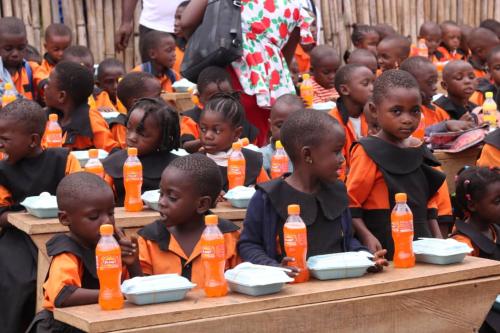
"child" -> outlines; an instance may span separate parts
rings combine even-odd
[[[410,136],[417,128],[421,118],[420,109],[421,99],[417,81],[408,72],[397,70],[391,70],[383,73],[374,83],[373,102],[369,104],[370,111],[377,120],[381,129],[376,135],[363,138],[351,150],[351,162],[347,183],[351,211],[355,230],[362,243],[373,252],[387,247],[389,260],[393,257],[394,247],[391,234],[390,212],[394,205],[394,197],[397,192],[405,192],[408,196],[408,203],[413,213],[415,237],[442,237],[436,220],[437,212],[434,196],[445,180],[445,175],[433,168],[440,165],[423,143]]]
[[[469,35],[473,28],[469,25],[465,24],[460,24],[459,27],[460,27],[462,36],[459,48],[465,56],[466,60],[470,55],[470,50],[467,41]]]
[[[163,91],[168,92],[173,92],[172,84],[181,78],[179,74],[172,69],[175,63],[176,55],[175,51],[176,47],[174,37],[168,33],[154,30],[147,33],[144,37],[142,46],[144,51],[149,55],[150,61],[142,64],[134,68],[133,71],[139,71],[151,73],[159,80]]]
[[[0,83],[11,82],[13,86],[19,95],[31,100],[36,99],[36,87],[34,82],[33,75],[39,65],[34,62],[29,62],[23,59],[27,44],[26,30],[23,21],[18,18],[12,17],[4,17],[0,19],[0,67],[4,67],[0,74]],[[3,83],[0,90],[0,95],[3,94]]]
[[[36,196],[43,192],[48,192],[55,196],[57,185],[66,174],[80,170],[79,161],[65,148],[54,148],[43,150],[41,146],[41,139],[45,130],[46,114],[38,104],[26,99],[19,99],[0,109],[0,150],[9,156],[0,162],[0,296],[0,325],[5,332],[24,332],[31,321],[35,312],[36,294],[36,248],[28,236],[23,232],[11,226],[8,222],[8,213],[25,210],[20,204],[27,196]]]
[[[404,60],[409,57],[411,45],[409,40],[405,36],[397,35],[391,35],[381,40],[377,47],[377,58],[378,62],[381,72],[391,69],[397,69]]]
[[[374,28],[379,35],[380,39],[379,38],[380,41],[387,37],[392,35],[396,35],[397,33],[394,28],[390,25],[385,23],[379,23],[374,26]]]
[[[85,172],[78,172],[64,178],[57,188],[58,217],[61,224],[69,228],[69,234],[57,234],[47,242],[47,252],[52,258],[47,278],[43,285],[44,293],[43,311],[38,314],[28,332],[82,332],[53,318],[53,310],[56,308],[97,303],[99,295],[99,282],[96,270],[96,258],[95,249],[100,238],[100,227],[104,224],[114,225],[114,203],[113,192],[101,178],[93,174]],[[122,263],[122,280],[126,279],[129,271],[134,275],[140,274],[140,269],[138,265],[134,266],[135,261],[130,259],[136,257],[138,252],[136,239],[132,242],[126,239],[122,231],[115,229],[115,236],[121,245]]]
[[[123,114],[126,114],[126,109],[117,97],[117,89],[118,81],[122,78],[125,73],[125,69],[122,62],[113,58],[109,58],[102,61],[97,68],[97,77],[96,84],[98,88],[94,90],[93,95],[94,105],[89,105],[93,108],[97,108],[101,112],[115,112],[117,111]]]
[[[351,40],[353,44],[356,49],[365,49],[371,52],[375,55],[377,54],[377,46],[381,39],[375,28],[372,26],[361,24],[354,24],[353,29],[351,36]]]
[[[176,47],[175,50],[176,57],[175,58],[175,63],[172,69],[179,74],[181,70],[181,66],[184,56],[184,51],[187,44],[187,39],[184,35],[180,24],[182,15],[185,9],[189,3],[189,1],[182,1],[177,7],[175,14],[174,21],[174,30]]]
[[[94,84],[92,73],[85,67],[77,63],[66,61],[62,61],[56,65],[49,77],[49,81],[45,89],[45,99],[46,103],[49,108],[49,113],[56,113],[59,117],[58,121],[63,131],[63,146],[75,150],[84,150],[92,148],[102,149],[110,152],[118,148],[118,143],[114,140],[106,122],[100,113],[94,109],[90,109],[87,103],[89,97],[92,92]]]
[[[170,108],[162,99],[156,98],[144,98],[138,100],[129,112],[129,116],[127,124],[127,128],[126,147],[136,147],[138,151],[138,157],[142,164],[143,172],[143,179],[142,192],[158,189],[162,171],[176,156],[169,151],[179,148],[179,119],[177,113]],[[103,163],[106,174],[105,179],[114,188],[118,206],[123,206],[125,194],[123,174],[123,166],[128,155],[126,150],[121,150],[105,158]]]
[[[461,60],[465,59],[465,55],[459,47],[461,42],[462,36],[461,29],[455,22],[451,21],[446,21],[440,24],[442,33],[441,40],[442,40],[441,45],[437,49],[441,56],[438,60],[443,62],[455,60]]]
[[[437,63],[445,56],[438,51],[438,47],[440,46],[442,33],[440,26],[434,22],[426,22],[421,25],[418,38],[424,38],[428,51],[429,60],[433,63]]]
[[[451,119],[460,120],[471,121],[475,122],[475,118],[472,116],[471,112],[477,105],[469,101],[469,99],[474,92],[475,80],[474,70],[471,64],[462,60],[457,60],[455,61],[451,61],[443,68],[443,81],[441,82],[442,86],[447,92],[448,96],[442,96],[434,102],[435,104],[447,112]]]
[[[211,214],[209,209],[214,207],[221,188],[220,174],[215,163],[202,154],[193,154],[176,159],[163,171],[160,184],[160,196],[159,203],[161,218],[151,224],[146,226],[139,231],[139,258],[143,274],[150,275],[176,273],[185,277],[195,283],[201,289],[205,284],[205,271],[201,257],[200,237],[205,228],[204,219],[206,215]],[[236,244],[239,238],[239,227],[227,220],[219,219],[218,227],[224,236],[225,258],[225,270],[235,267],[239,260],[236,250]]]
[[[490,19],[486,19],[482,21],[481,20],[480,26],[481,28],[485,28],[492,31],[493,32],[500,38],[500,22],[496,21],[498,20]]]
[[[324,45],[319,45],[312,50],[311,55],[311,71],[313,75],[312,80],[314,93],[313,102],[318,103],[326,102],[336,100],[339,96],[334,86],[334,82],[335,74],[340,65],[340,60],[334,48]]]
[[[487,68],[488,66],[489,78],[485,77],[477,79],[476,90],[469,100],[477,105],[483,105],[485,98],[485,93],[491,91],[493,95],[495,102],[500,103],[500,97],[498,87],[500,83],[500,45],[491,50],[487,58]]]
[[[484,145],[482,149],[481,154],[479,158],[476,163],[477,166],[488,167],[498,167],[500,164],[500,129],[497,128],[496,130],[486,136],[484,140]]]
[[[492,49],[500,44],[498,36],[490,30],[483,28],[476,28],[471,31],[469,35],[467,40],[471,53],[468,61],[474,69],[474,73],[477,78],[487,77],[488,72],[486,64],[487,59]]]
[[[355,49],[355,50],[351,52],[347,61],[348,64],[355,64],[365,66],[369,68],[372,72],[374,74],[376,74],[378,66],[377,59],[375,55],[372,52],[365,49]]]
[[[67,61],[77,63],[84,66],[92,73],[94,73],[94,58],[92,52],[87,47],[79,45],[74,45],[69,47],[64,50],[62,59],[60,60]]]
[[[242,124],[245,118],[243,108],[239,101],[231,95],[221,94],[213,97],[205,106],[201,114],[199,126],[202,146],[200,150],[217,163],[221,172],[223,184],[222,188],[225,193],[228,189],[227,172],[227,165],[233,142],[236,142],[240,138],[242,130]],[[249,186],[270,180],[263,167],[263,159],[260,153],[247,149],[243,148],[242,151],[246,161],[246,172],[244,185]]]
[[[336,120],[322,112],[313,112],[309,110],[300,110],[290,115],[283,125],[281,132],[281,136],[284,147],[294,166],[293,174],[257,186],[257,191],[250,202],[244,222],[244,226],[238,246],[238,250],[243,260],[258,264],[274,266],[285,265],[293,259],[288,258],[284,248],[283,225],[288,216],[287,207],[291,204],[300,204],[302,218],[307,226],[308,257],[322,254],[366,250],[353,235],[345,185],[336,178],[343,162],[342,149],[344,145],[344,135],[343,130]],[[379,270],[388,263],[383,258],[385,250],[375,253],[376,266]],[[296,268],[288,267],[293,270],[293,276],[299,272]]]
[[[271,160],[276,150],[275,145],[276,141],[280,140],[280,130],[284,122],[289,116],[297,111],[304,109],[304,103],[298,96],[291,94],[286,94],[279,97],[271,108],[270,119],[271,143],[259,149],[263,156],[263,166],[267,173],[270,174],[271,164]],[[288,169],[289,173],[293,171],[293,165],[289,159]]]

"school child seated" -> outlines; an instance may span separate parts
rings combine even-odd
[[[427,47],[429,60],[433,63],[436,63],[441,60],[444,56],[438,49],[441,43],[442,32],[440,27],[437,23],[428,21],[422,24],[420,28],[418,39],[422,38],[425,39],[425,43]]]
[[[46,52],[43,56],[43,60],[41,64],[33,74],[34,82],[39,93],[40,100],[43,100],[43,91],[48,79],[50,73],[58,62],[62,59],[64,50],[70,46],[72,42],[72,34],[69,27],[60,23],[52,23],[46,28],[44,38],[45,38],[44,47]]]
[[[137,101],[129,112],[127,127],[126,147],[136,147],[138,151],[138,157],[142,164],[143,172],[143,179],[142,192],[158,189],[162,171],[173,160],[177,157],[169,151],[179,148],[179,119],[177,113],[170,108],[161,98],[142,98]],[[123,206],[125,194],[123,166],[128,156],[126,150],[121,150],[109,156],[102,162],[106,173],[105,180],[114,188],[117,206]]]
[[[500,129],[497,128],[496,130],[486,136],[484,140],[484,145],[482,149],[481,154],[479,158],[476,163],[477,166],[486,167],[496,167],[500,166]]]
[[[441,45],[437,49],[439,57],[438,60],[442,62],[457,60],[465,60],[465,55],[459,47],[461,42],[462,36],[461,28],[453,21],[445,21],[440,24],[441,32],[442,32],[441,39]]]
[[[72,45],[65,49],[61,61],[67,61],[77,63],[84,66],[89,69],[89,71],[94,75],[94,58],[92,52],[87,47],[80,45]]]
[[[460,173],[457,180],[456,197],[459,208],[467,215],[464,221],[457,220],[455,224],[455,230],[452,238],[464,243],[474,250],[470,255],[493,260],[500,260],[500,228],[498,224],[500,213],[500,170],[497,165],[487,168],[469,167]],[[500,327],[500,311],[496,310],[492,307],[485,320],[479,332],[496,332]]]
[[[111,152],[119,147],[117,142],[113,138],[108,126],[101,114],[96,109],[91,109],[87,103],[88,99],[92,92],[94,85],[93,75],[87,68],[77,63],[66,61],[60,61],[52,71],[45,89],[45,98],[46,104],[49,108],[48,113],[56,113],[63,132],[63,146],[75,150],[84,150],[94,148],[102,149]]]
[[[11,82],[13,87],[19,95],[31,100],[36,99],[36,87],[34,82],[33,75],[39,65],[34,62],[29,62],[23,59],[26,48],[28,44],[25,26],[21,19],[14,17],[4,17],[0,19],[0,67],[3,67],[3,71],[0,72],[0,81],[1,85],[0,95],[3,94],[3,83],[7,82]]]
[[[374,74],[376,74],[378,66],[377,59],[375,55],[372,52],[365,49],[355,49],[355,50],[351,52],[348,59],[347,60],[347,64],[353,64],[365,66],[369,68],[372,72]]]
[[[425,144],[411,136],[417,128],[421,118],[420,110],[421,100],[418,84],[411,74],[400,70],[388,70],[375,80],[373,91],[373,102],[369,104],[370,111],[377,120],[381,129],[377,134],[363,138],[351,149],[350,171],[346,180],[353,223],[357,235],[363,244],[373,252],[384,248],[388,249],[388,258],[392,260],[394,248],[391,233],[390,213],[394,205],[394,195],[402,191],[408,195],[408,204],[413,212],[415,237],[442,237],[437,222],[437,208],[435,196],[445,179],[445,175],[433,168],[440,165]]]
[[[123,63],[113,58],[109,58],[102,61],[97,68],[96,82],[96,87],[94,90],[92,95],[94,103],[89,105],[91,108],[95,108],[101,112],[119,112],[126,115],[126,109],[117,97],[117,87],[119,80],[125,75],[125,69]]]
[[[182,30],[181,23],[180,25],[182,15],[185,9],[189,3],[189,0],[187,1],[182,1],[177,7],[174,18],[174,28],[175,42],[176,46],[175,51],[176,56],[175,61],[173,68],[175,72],[180,73],[181,71],[181,66],[184,56],[184,51],[187,44],[187,39]]]
[[[45,150],[41,147],[41,140],[45,129],[46,115],[42,108],[35,102],[25,99],[19,99],[0,109],[0,151],[7,155],[6,159],[0,161],[0,296],[0,327],[3,332],[24,332],[31,321],[35,312],[36,294],[36,247],[25,233],[7,223],[9,213],[24,210],[20,204],[27,196],[36,196],[43,192],[48,192],[55,196],[57,185],[64,176],[72,172],[80,171],[79,161],[64,148],[53,148]]]
[[[305,108],[303,101],[298,96],[291,94],[285,94],[278,98],[272,107],[269,120],[270,124],[271,142],[267,145],[259,149],[263,157],[263,166],[267,173],[270,174],[271,164],[271,160],[276,150],[276,141],[281,140],[280,130],[284,122],[290,115],[299,110],[301,110]],[[289,173],[293,171],[293,165],[289,159],[288,168]]]
[[[312,112],[308,110],[300,110],[290,115],[284,123],[280,133],[284,147],[294,166],[294,170],[292,174],[256,186],[257,190],[248,207],[243,229],[238,246],[238,252],[243,260],[258,264],[274,266],[285,265],[292,260],[285,253],[282,226],[288,217],[287,208],[290,204],[300,204],[302,218],[307,226],[307,257],[323,254],[366,250],[353,235],[345,184],[337,179],[338,173],[343,162],[342,150],[345,142],[343,129],[336,120],[322,112]],[[381,270],[383,265],[387,265],[387,261],[383,258],[386,250],[375,252],[376,269]],[[293,270],[293,276],[299,272],[296,268],[288,267]]]
[[[313,99],[313,103],[321,103],[336,100],[339,96],[334,86],[334,82],[335,74],[340,65],[340,60],[334,48],[324,45],[318,45],[311,52],[311,62],[312,82],[314,94]]]
[[[381,39],[378,33],[374,27],[369,25],[361,24],[353,24],[353,30],[351,35],[351,39],[352,43],[356,49],[365,49],[369,51],[374,55],[378,54],[377,53],[377,46]]]
[[[43,306],[44,310],[37,314],[28,332],[83,332],[73,327],[54,319],[53,312],[55,308],[98,303],[99,291],[99,282],[96,270],[96,258],[95,249],[100,238],[100,226],[104,224],[110,224],[114,226],[114,199],[112,190],[101,178],[93,174],[85,172],[78,172],[64,178],[57,188],[58,218],[61,224],[69,228],[69,234],[59,234],[51,238],[46,245],[48,255],[52,257],[48,275],[43,285],[44,297]],[[121,275],[122,281],[128,277],[128,271],[133,271],[141,272],[139,266],[133,266],[135,261],[129,259],[135,257],[138,252],[137,244],[128,240],[120,229],[115,229],[115,236],[121,245],[123,270]]]
[[[176,54],[175,50],[176,48],[174,36],[166,32],[152,30],[144,36],[142,45],[143,51],[147,53],[150,59],[150,61],[141,64],[135,67],[132,71],[137,71],[146,72],[154,75],[160,82],[163,91],[168,92],[173,92],[172,84],[181,78],[179,74],[171,68],[175,65]]]
[[[496,34],[490,30],[483,28],[477,28],[472,30],[468,36],[467,42],[471,53],[468,60],[474,69],[474,73],[477,78],[488,77],[487,59],[492,49],[500,44],[500,41]]]
[[[139,260],[143,275],[153,275],[171,273],[176,273],[187,278],[201,288],[205,285],[205,271],[201,258],[201,248],[200,239],[205,227],[204,219],[206,215],[211,214],[210,209],[215,207],[216,201],[221,189],[221,180],[219,170],[214,162],[202,154],[194,154],[181,157],[175,160],[163,171],[160,184],[160,197],[159,201],[160,213],[159,219],[139,230]],[[225,258],[225,270],[235,267],[240,262],[236,249],[236,245],[239,238],[239,227],[227,220],[219,219],[218,227],[224,236]]]
[[[398,69],[400,65],[405,59],[409,57],[410,53],[410,49],[411,45],[409,40],[406,37],[396,34],[387,37],[381,40],[377,47],[377,58],[380,70],[379,75],[380,73],[390,69]]]
[[[202,147],[200,151],[216,162],[219,167],[222,178],[222,187],[224,192],[228,191],[227,168],[228,159],[230,155],[233,143],[240,138],[242,130],[242,126],[245,116],[243,108],[238,99],[232,95],[224,94],[216,94],[207,103],[202,111],[199,124]],[[243,147],[242,152],[245,158],[246,162],[245,186],[251,186],[259,183],[268,181],[269,177],[263,167],[263,158],[261,154]]]
[[[492,49],[487,58],[487,64],[489,76],[487,77],[478,78],[477,81],[476,90],[469,100],[477,105],[483,105],[485,98],[485,92],[492,92],[495,102],[500,103],[499,89],[498,88],[500,84],[500,46],[497,46]]]

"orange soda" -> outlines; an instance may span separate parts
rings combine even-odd
[[[271,159],[271,169],[270,167],[271,178],[273,179],[281,177],[284,174],[288,172],[289,159],[286,153],[280,140],[277,140],[275,144],[276,150],[273,155]]]
[[[312,108],[313,104],[314,90],[313,86],[312,81],[309,74],[308,75],[307,73],[302,75],[303,80],[300,86],[300,95],[303,100],[306,107],[307,108]]]
[[[4,84],[4,93],[2,96],[2,107],[4,107],[8,104],[16,100],[16,94],[13,88],[12,83],[8,82]]]
[[[488,124],[489,124],[490,131],[494,130],[498,127],[497,124],[497,105],[494,99],[493,98],[493,92],[490,91],[485,93],[486,98],[482,106],[483,116],[483,121]]]
[[[122,267],[120,246],[113,236],[114,228],[112,224],[104,224],[100,226],[101,238],[98,243],[95,251],[96,255],[97,274],[99,279],[100,288],[98,302],[102,310],[107,310],[122,309],[124,301],[120,286],[121,282]]]
[[[295,278],[294,283],[305,282],[309,280],[309,273],[306,262],[307,248],[307,232],[306,225],[300,217],[300,205],[288,205],[288,212],[289,216],[287,219],[283,229],[284,237],[284,244],[286,256],[296,259],[292,262],[288,262],[289,266],[300,268],[300,274]]]
[[[413,223],[413,215],[407,203],[407,197],[406,193],[396,193],[395,198],[396,204],[391,213],[391,219],[392,235],[394,243],[394,258],[393,256],[394,267],[399,268],[407,268],[415,266],[415,257],[412,244],[414,236]]]
[[[62,147],[63,142],[62,141],[62,130],[58,122],[58,114],[49,114],[49,120],[47,123],[44,136],[47,147],[52,148]]]
[[[143,203],[141,197],[141,192],[143,180],[143,174],[142,165],[140,161],[137,156],[137,148],[127,148],[128,157],[124,163],[123,170],[123,177],[124,181],[125,193],[124,206],[126,211],[133,212],[141,211],[143,208]]]
[[[242,146],[241,142],[234,142],[232,145],[232,151],[229,157],[228,162],[227,172],[228,180],[228,188],[231,189],[238,186],[244,186],[246,171],[246,164],[244,156],[241,150]]]
[[[225,247],[224,236],[217,226],[218,222],[218,217],[215,215],[207,215],[205,218],[205,223],[206,227],[201,236],[201,259],[203,264],[205,276],[205,281],[204,290],[207,297],[217,297],[226,295],[228,290],[227,287],[227,283],[224,276],[225,264]]]
[[[101,162],[98,158],[98,149],[91,149],[89,151],[88,150],[89,158],[86,164],[85,165],[84,170],[87,172],[95,174],[100,177],[104,179],[104,170],[103,166]]]

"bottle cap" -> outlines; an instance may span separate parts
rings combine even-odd
[[[299,215],[300,213],[300,206],[296,204],[290,204],[292,205],[288,205],[288,215]]]
[[[305,80],[311,79],[310,78],[310,74],[306,73],[302,75],[302,79]]]
[[[114,229],[113,225],[109,224],[104,224],[100,226],[100,234],[103,235],[108,235],[108,236],[113,234],[114,230]]]
[[[395,195],[395,199],[396,203],[400,203],[407,202],[407,194],[405,193],[396,193]]]
[[[488,98],[493,98],[493,92],[488,91],[488,92],[485,93],[485,97]]]
[[[5,90],[9,90],[13,89],[13,87],[11,83],[9,82],[5,83],[5,87],[4,85]]]
[[[127,152],[128,156],[137,156],[137,148],[133,147],[129,147],[128,149],[127,147]]]
[[[275,144],[276,149],[283,149],[283,146],[280,140],[277,140]]]
[[[53,121],[57,122],[58,120],[58,115],[54,113],[50,114],[49,115],[49,121]]]
[[[232,149],[235,150],[241,150],[242,146],[241,142],[234,142],[232,145]]]
[[[244,147],[250,144],[249,139],[245,137],[245,138],[240,139],[240,141],[243,147]]]
[[[206,216],[205,217],[205,225],[217,225],[218,223],[218,216],[216,215],[208,215]]]
[[[98,158],[98,150],[96,149],[91,149],[88,151],[89,157],[90,158],[94,159]]]

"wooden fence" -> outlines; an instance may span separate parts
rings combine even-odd
[[[354,23],[374,24],[387,23],[404,35],[410,36],[415,41],[420,25],[427,20],[438,22],[452,20],[475,27],[485,18],[494,18],[500,21],[500,0],[315,0],[322,11],[324,42],[335,46],[340,54],[351,47],[350,35]],[[125,66],[129,69],[139,62],[138,41],[138,20],[140,9],[138,4],[135,14],[135,32],[129,43],[128,48],[122,53],[116,53],[114,47],[114,35],[121,22],[122,0],[1,0],[0,16],[14,16],[22,18],[26,25],[29,43],[43,52],[43,31],[51,22],[61,22],[67,24],[72,30],[75,44],[88,46],[94,55],[96,64],[107,57],[114,57],[124,62]]]

